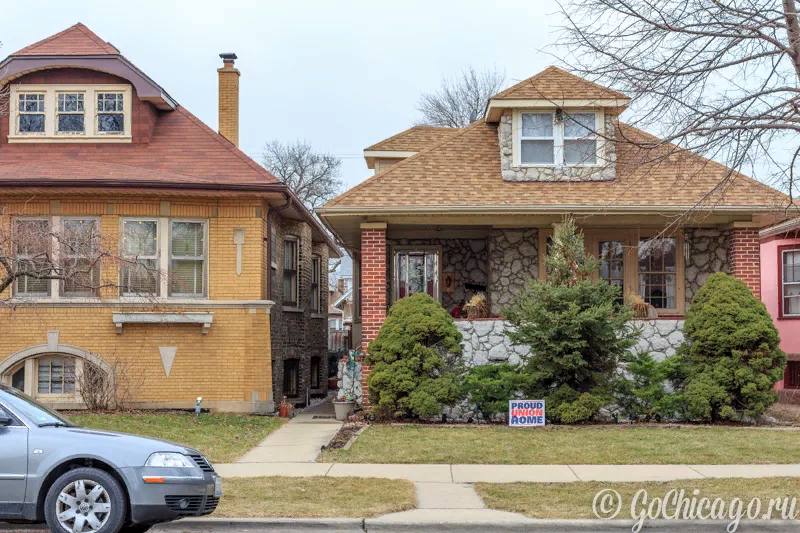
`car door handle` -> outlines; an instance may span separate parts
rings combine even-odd
[[[25,474],[16,474],[4,473],[0,473],[0,480],[23,480],[27,477],[26,476]]]

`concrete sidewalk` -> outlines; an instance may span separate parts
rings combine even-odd
[[[314,463],[322,446],[327,445],[340,429],[342,422],[336,421],[333,406],[331,400],[326,400],[318,405],[305,409],[283,426],[272,433],[240,459],[237,463],[250,465],[268,463]],[[255,474],[259,475],[288,475],[286,474]],[[248,466],[243,472],[253,467]],[[320,475],[312,473],[307,475]]]
[[[249,463],[243,461],[236,464],[218,464],[214,467],[223,478],[272,476],[303,477],[316,476],[403,479],[423,483],[466,483],[485,482],[498,483],[521,482],[560,482],[593,481],[620,482],[661,481],[708,478],[752,478],[786,476],[800,476],[800,464],[758,465],[458,465],[436,464],[349,464],[345,463],[279,462]]]

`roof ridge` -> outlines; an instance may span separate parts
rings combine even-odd
[[[102,39],[96,34],[90,30],[87,26],[80,22],[75,25],[75,27],[90,39],[100,46],[108,51],[110,49],[112,50],[111,54],[118,54],[121,52],[106,41]]]
[[[498,93],[491,98],[496,99],[502,99],[506,98],[511,94],[526,86],[530,85],[536,92],[541,94],[543,92],[535,86],[534,82],[542,77],[547,73],[554,72],[565,75],[577,81],[591,86],[599,90],[613,94],[617,97],[627,99],[629,98],[620,92],[587,79],[581,77],[567,71],[555,65],[551,65],[538,73]]]
[[[101,47],[106,53],[112,55],[121,53],[103,40],[82,23],[79,22],[63,30],[41,40],[24,47],[10,55],[15,56],[26,55],[40,47],[73,31],[79,31],[97,45]],[[109,49],[114,49],[110,53]]]
[[[209,135],[213,139],[240,159],[246,164],[258,172],[264,177],[268,179],[274,179],[276,183],[281,181],[265,168],[257,163],[243,152],[230,141],[221,134],[213,130],[184,107],[179,104],[176,110],[180,112]]]
[[[481,123],[485,123],[485,119],[479,119],[468,126],[439,142],[404,159],[393,165],[385,171],[376,174],[356,185],[335,198],[326,203],[323,207],[331,207],[336,205],[342,200],[368,184],[377,181],[377,178],[382,178],[394,171],[405,166],[410,161],[414,161],[420,157],[425,155],[435,149],[460,137]]]

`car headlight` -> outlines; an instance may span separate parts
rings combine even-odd
[[[195,464],[186,456],[180,453],[168,452],[157,452],[150,455],[145,464],[146,467],[195,467]]]

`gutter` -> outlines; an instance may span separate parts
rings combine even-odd
[[[467,206],[461,205],[413,206],[381,207],[337,207],[319,208],[318,213],[326,216],[349,215],[373,216],[378,215],[405,215],[444,214],[448,215],[467,214],[534,214],[538,213],[553,214],[560,214],[566,212],[588,214],[596,214],[600,212],[607,214],[627,213],[631,212],[661,214],[665,212],[706,211],[731,212],[776,211],[781,208],[774,206],[711,206],[707,207],[692,205],[602,205],[563,204],[543,205],[500,205],[491,205]]]

